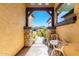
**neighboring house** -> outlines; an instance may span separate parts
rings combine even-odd
[[[51,23],[52,25],[52,23],[51,19],[52,21],[51,17],[50,17],[47,22],[48,23],[48,27],[52,27]]]
[[[28,20],[28,26],[31,27],[32,25],[32,20],[33,18],[30,14],[28,18],[29,22]]]
[[[30,16],[29,14],[28,21],[29,19],[28,23],[28,27],[32,27],[32,21],[34,17],[32,13]]]

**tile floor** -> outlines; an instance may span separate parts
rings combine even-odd
[[[49,51],[47,46],[43,43],[44,38],[42,37],[38,37],[37,35],[35,43],[29,48],[23,48],[21,52],[16,55],[19,56],[49,56],[48,50]]]

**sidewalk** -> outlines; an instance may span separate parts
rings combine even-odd
[[[44,44],[43,43],[44,38],[42,37],[37,36],[36,39],[35,43],[33,44],[27,53],[26,56],[49,56],[48,53],[48,47]]]

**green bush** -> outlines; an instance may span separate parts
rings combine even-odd
[[[38,33],[34,32],[32,34],[32,38],[35,39],[35,38],[37,34]]]
[[[32,33],[32,36],[34,40],[37,35],[40,36],[44,36],[42,37],[47,38],[47,29],[44,27],[42,27],[37,30],[37,31]]]

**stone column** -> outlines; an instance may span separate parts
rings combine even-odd
[[[33,41],[31,38],[31,30],[29,29],[25,29],[24,36],[24,41],[25,39],[24,43],[25,47],[30,47],[32,45]]]

